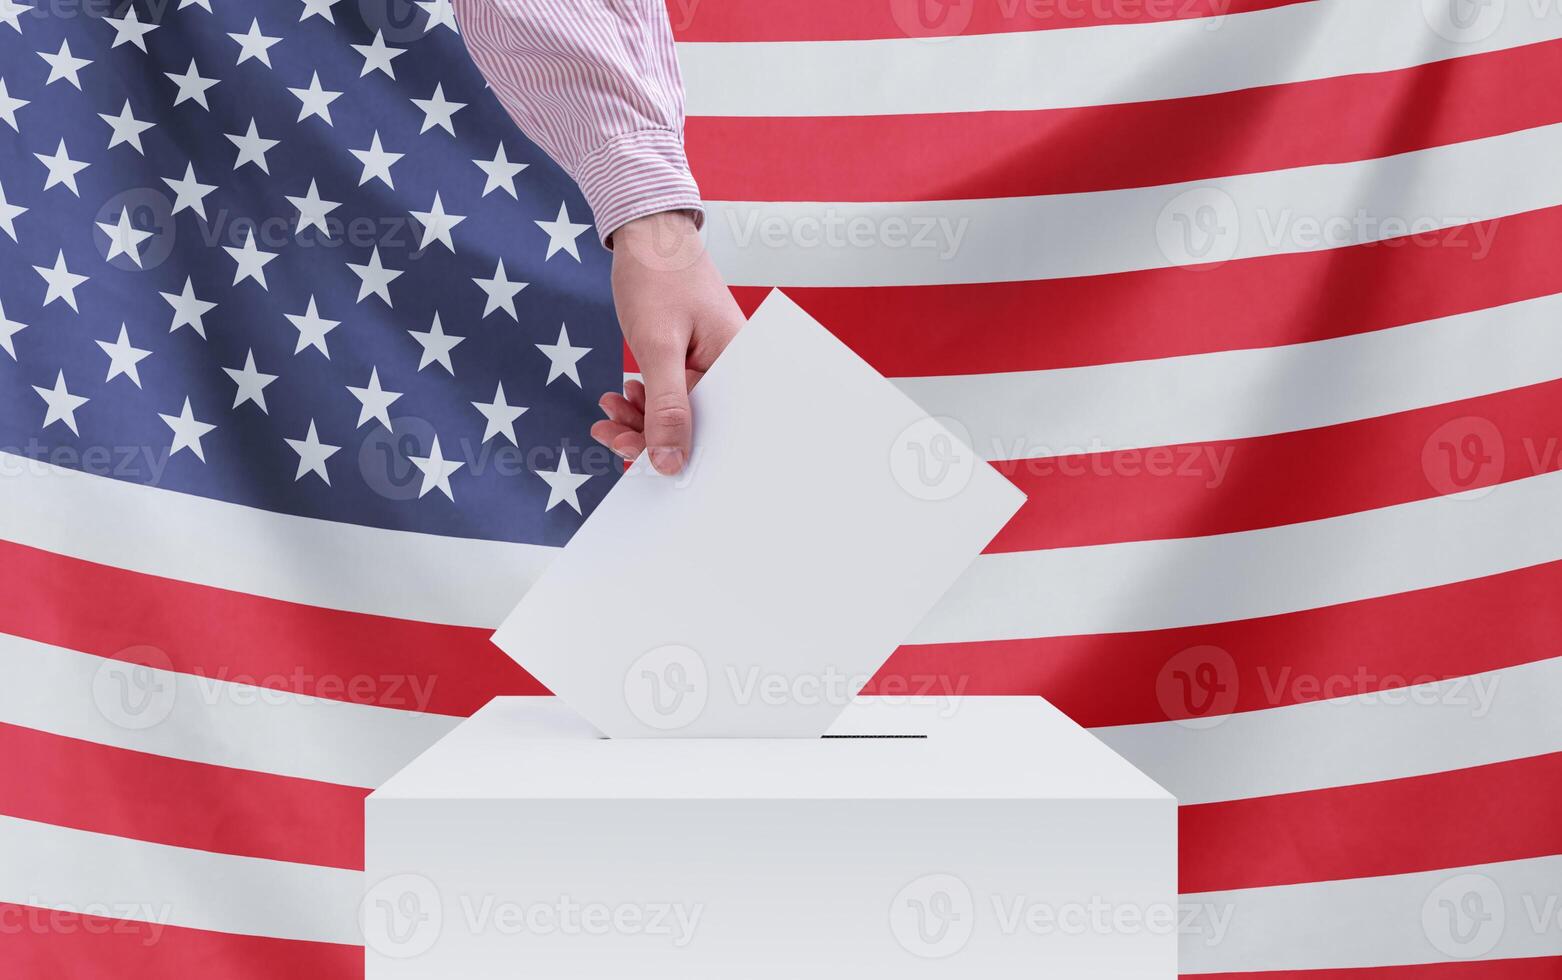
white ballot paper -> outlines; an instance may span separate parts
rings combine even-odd
[[[609,737],[818,737],[1020,506],[1024,495],[955,436],[959,421],[933,419],[782,293],[773,291],[692,393],[695,442],[683,474],[658,476],[642,453],[495,634],[494,642]]]

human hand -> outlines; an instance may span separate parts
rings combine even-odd
[[[621,329],[645,380],[628,382],[624,393],[608,392],[598,402],[607,418],[592,425],[591,435],[625,459],[633,459],[649,446],[652,466],[665,476],[679,473],[689,457],[693,426],[688,393],[742,327],[744,318],[702,244],[693,217],[685,212],[662,212],[630,221],[613,232],[612,288]]]

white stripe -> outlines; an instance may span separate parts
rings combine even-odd
[[[1158,629],[1284,613],[1472,579],[1562,558],[1562,472],[1500,484],[1478,500],[1440,497],[1306,523],[1197,538],[1136,542],[981,556],[907,641],[937,643]],[[523,546],[405,534],[406,549],[395,549],[395,531],[363,561],[365,575],[321,576],[318,566],[352,567],[358,558],[325,526],[316,537],[293,534],[287,552],[264,538],[272,514],[62,470],[69,475],[0,480],[0,534],[37,547],[174,578],[379,614],[485,627],[497,625],[514,605],[509,583],[525,579],[504,561]],[[155,527],[176,528],[186,505],[197,515],[208,536],[156,535]],[[408,584],[379,566],[403,569],[422,589],[409,595]],[[230,524],[222,521],[224,511],[239,512]],[[115,515],[136,514],[140,519],[109,520]]]
[[[801,42],[687,43],[678,45],[690,116],[837,116],[1046,109],[1162,100],[1352,74],[1392,70],[1562,37],[1562,20],[1550,6],[1518,0],[1492,5],[1500,19],[1486,37],[1482,20],[1462,43],[1437,34],[1423,10],[1440,13],[1439,5],[1415,0],[1323,0],[1215,19],[1193,19],[954,37],[934,42],[918,39]]]
[[[88,474],[0,452],[0,538],[125,569],[310,605],[456,625],[497,625],[541,572],[557,549],[536,546],[396,531],[292,516]]]
[[[1180,971],[1194,973],[1334,968],[1562,954],[1562,932],[1555,923],[1562,857],[1547,857],[1419,873],[1185,895]],[[100,914],[146,926],[146,938],[156,942],[158,925],[349,945],[362,942],[354,920],[363,880],[358,872],[196,851],[0,817],[0,901]],[[1468,909],[1472,891],[1501,927],[1492,932],[1460,933],[1446,928],[1448,907]]]
[[[1263,436],[1362,420],[1562,378],[1562,293],[1445,318],[1309,343],[1269,348],[1229,351],[1056,370],[895,380],[896,384],[930,414],[955,419],[969,430],[972,447],[988,459],[1018,459]]]
[[[147,924],[144,940],[157,941],[159,925],[298,940],[351,944],[363,942],[354,919],[362,885],[360,872],[213,853],[59,827],[10,817],[0,817],[0,901],[100,915]]]
[[[1453,583],[1562,559],[1562,475],[1561,471],[1500,484],[1478,499],[1444,496],[1311,522],[1197,538],[1148,541],[982,556],[919,626],[908,643],[934,643],[1153,630],[1273,615]]]
[[[1562,204],[1562,124],[1558,124],[1371,160],[1303,167],[1153,187],[1017,198],[921,202],[826,203],[808,202],[707,202],[707,244],[714,259],[731,284],[767,286],[884,286],[1036,280],[1104,274],[1327,249],[1493,219]],[[1461,230],[1461,240],[1441,247],[1481,248],[1475,236]]]
[[[1561,657],[1434,683],[1193,720],[1097,728],[1093,733],[1186,805],[1242,799],[1425,775],[1562,751],[1562,661]],[[1292,684],[1361,684],[1356,677],[1314,677],[1300,667],[1272,672],[1264,680],[1279,698]]]
[[[1334,969],[1562,955],[1562,924],[1557,919],[1562,903],[1562,855],[1432,871],[1181,896],[1187,928],[1179,939],[1181,974]],[[1222,934],[1217,921],[1223,915],[1228,923]]]
[[[318,698],[130,664],[0,634],[0,722],[166,757],[369,788],[377,786],[456,725],[458,718]]]

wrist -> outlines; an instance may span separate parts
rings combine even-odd
[[[682,272],[693,268],[704,254],[704,244],[701,236],[699,214],[684,209],[656,212],[635,218],[614,231],[612,237],[616,263],[627,262],[661,272]]]
[[[612,232],[613,238],[620,241],[664,239],[670,236],[698,236],[699,228],[695,213],[685,209],[675,209],[647,214],[628,221]]]

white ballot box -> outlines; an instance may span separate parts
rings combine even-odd
[[[967,980],[1171,980],[1176,974],[1176,819],[1174,798],[1046,702],[1036,698],[858,699],[823,739],[605,739],[555,698],[504,698],[494,701],[374,792],[367,800],[365,895],[360,910],[369,980],[477,980],[537,977],[546,980],[815,980],[940,977]]]

